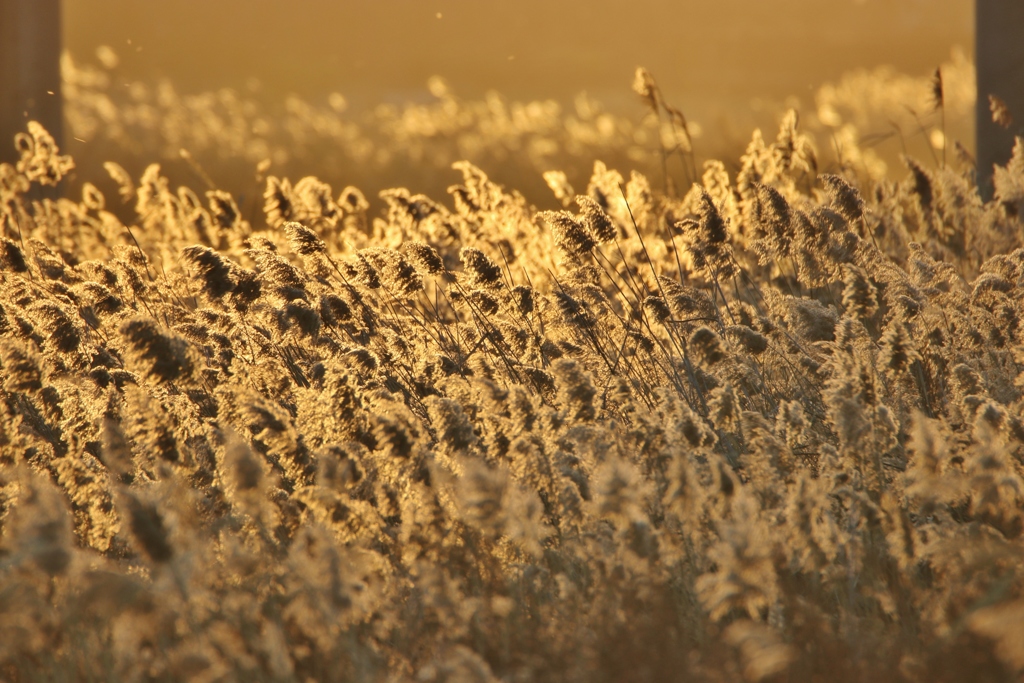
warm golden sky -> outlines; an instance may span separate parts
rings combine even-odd
[[[609,103],[632,98],[629,87],[634,67],[645,64],[657,77],[668,95],[693,111],[737,104],[755,96],[778,98],[802,94],[852,68],[890,63],[911,74],[926,74],[948,56],[953,45],[973,50],[971,0],[650,0],[616,1],[517,0],[509,3],[486,0],[184,0],[66,0],[66,44],[78,58],[91,57],[97,45],[108,44],[118,50],[126,77],[170,76],[184,92],[223,86],[241,87],[256,76],[270,95],[294,92],[314,99],[337,89],[355,103],[417,97],[431,74],[445,75],[459,95],[476,96],[493,87],[515,98],[568,98],[583,89]]]

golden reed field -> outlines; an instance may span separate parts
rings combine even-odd
[[[279,116],[230,89],[183,96],[170,83],[112,86],[117,54],[101,49],[96,64],[64,58],[68,137],[101,141],[121,157],[173,163],[192,174],[173,184],[158,162],[133,171],[114,161],[89,176],[34,122],[14,141],[19,160],[0,166],[0,674],[4,681],[581,681],[1018,681],[1024,668],[1024,224],[1024,140],[994,176],[992,199],[981,199],[970,154],[943,126],[973,106],[973,66],[956,54],[929,79],[883,70],[852,75],[818,90],[812,126],[791,110],[722,162],[697,157],[698,131],[643,68],[632,84],[638,115],[624,118],[583,96],[570,108],[493,96],[460,100],[440,78],[430,81],[431,100],[389,105],[353,121],[340,94],[322,105],[291,97]],[[892,141],[908,150],[895,167],[865,140],[870,126],[891,124]],[[430,195],[399,187],[366,193],[362,189],[400,172],[442,187]],[[346,188],[327,185],[334,162],[363,170]],[[246,169],[232,192],[217,184],[216,163]],[[498,171],[539,192],[497,183]]]

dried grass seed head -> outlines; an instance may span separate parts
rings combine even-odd
[[[930,81],[932,106],[934,110],[943,109],[945,98],[945,91],[941,67],[936,68]]]
[[[267,466],[261,458],[253,452],[252,448],[235,433],[229,431],[224,445],[223,460],[220,467],[220,475],[228,493],[231,497],[244,496],[260,492],[267,477]]]
[[[473,428],[473,424],[459,403],[455,400],[435,396],[427,397],[425,402],[437,435],[438,443],[451,453],[464,453],[478,443],[478,438]]]
[[[170,542],[169,536],[164,517],[155,503],[143,499],[130,492],[125,493],[131,532],[143,552],[154,562],[158,564],[163,564],[171,560],[174,555],[174,550]]]
[[[231,304],[238,312],[244,312],[261,297],[262,287],[258,273],[249,269],[239,268],[235,270],[235,285],[230,297]]]
[[[340,194],[337,203],[344,213],[350,215],[363,213],[369,209],[369,204],[361,190],[353,186],[347,186]]]
[[[11,549],[15,550],[15,557],[23,553],[29,557],[35,569],[41,570],[48,578],[64,574],[71,565],[75,549],[71,526],[63,495],[51,482],[31,471],[24,464],[8,469],[7,476],[0,479],[4,485],[0,499],[4,501],[4,517],[5,555],[9,562],[13,559],[9,553]],[[12,506],[11,490],[14,486],[18,489],[16,505]]]
[[[1011,110],[1004,100],[993,94],[988,95],[989,106],[993,123],[997,124],[1004,129],[1009,129],[1013,124],[1014,119]]]
[[[562,203],[563,207],[568,207],[576,193],[568,180],[566,174],[562,171],[547,171],[543,173],[543,178],[555,196]]]
[[[650,319],[659,323],[663,323],[671,318],[671,311],[666,301],[659,295],[649,295],[644,300],[642,304],[643,310]]]
[[[588,195],[578,195],[575,200],[581,211],[582,222],[596,243],[610,242],[616,238],[617,230],[611,218],[596,200]]]
[[[179,444],[179,438],[183,432],[181,421],[174,416],[170,405],[152,396],[147,389],[135,386],[125,390],[127,401],[128,411],[125,415],[126,433],[143,459],[153,464],[185,464],[190,461],[189,452]]]
[[[934,182],[931,175],[919,162],[908,156],[904,155],[902,158],[904,163],[911,172],[913,180],[911,190],[918,198],[924,211],[930,211],[932,207],[934,196]]]
[[[435,248],[424,242],[420,241],[411,241],[404,244],[404,249],[406,254],[416,268],[430,275],[435,276],[443,274],[446,270],[443,260],[438,252]]]
[[[274,176],[268,176],[266,188],[263,195],[265,200],[264,207],[268,225],[275,228],[279,227],[287,221],[295,220],[295,205],[292,187],[288,178],[280,179]]]
[[[145,220],[159,220],[166,207],[173,201],[174,197],[168,187],[168,179],[160,174],[161,168],[160,164],[154,163],[147,166],[142,175],[136,190],[136,213]]]
[[[708,400],[709,413],[713,423],[717,429],[727,431],[735,431],[739,426],[742,409],[736,392],[731,383],[726,382],[711,390]]]
[[[313,231],[300,223],[293,221],[288,221],[283,224],[283,230],[293,250],[298,254],[302,256],[321,255],[327,253],[327,246],[319,236]]]
[[[90,182],[85,182],[82,188],[82,205],[88,210],[97,211],[102,211],[105,206],[105,198],[98,188]]]
[[[127,203],[135,197],[136,193],[134,182],[132,178],[124,168],[115,162],[108,161],[103,164],[105,170],[118,186],[118,192],[123,203]]]
[[[726,353],[723,347],[721,338],[712,330],[706,326],[702,326],[693,332],[689,338],[688,346],[690,351],[701,365],[710,368],[726,358]]]
[[[521,314],[525,315],[533,312],[535,307],[534,296],[534,292],[531,287],[524,285],[518,285],[510,291],[511,300]]]
[[[920,356],[916,349],[912,339],[903,324],[898,321],[893,321],[884,332],[880,341],[879,363],[887,371],[898,374],[906,370],[915,362],[920,361]]]
[[[559,400],[566,411],[569,422],[574,423],[594,420],[597,414],[597,408],[594,401],[597,395],[591,376],[578,361],[570,359],[558,359],[552,366],[553,373],[557,381],[558,394]]]
[[[361,444],[354,442],[330,445],[317,453],[318,473],[318,484],[338,490],[344,490],[358,485],[366,479],[367,469],[364,462],[368,455],[366,448]]]
[[[411,298],[423,289],[423,279],[410,261],[400,252],[389,249],[381,252],[378,258],[384,286],[395,296],[402,298]]]
[[[866,272],[858,266],[844,263],[843,270],[844,275],[843,280],[845,285],[842,297],[843,306],[862,320],[870,319],[878,309],[877,289],[868,277]]]
[[[551,229],[556,246],[569,256],[579,258],[590,252],[596,244],[592,237],[579,221],[568,212],[564,211],[545,211],[537,214]]]
[[[145,376],[159,382],[173,382],[190,379],[196,367],[188,343],[183,339],[165,330],[154,320],[144,317],[136,317],[125,322],[119,330],[127,346],[126,358]]]
[[[301,213],[303,218],[319,224],[334,225],[338,216],[340,209],[333,199],[331,186],[314,176],[306,176],[298,181],[294,187],[294,193],[302,209]]]
[[[29,268],[28,263],[22,250],[16,243],[5,237],[0,237],[0,269],[11,272],[18,273],[22,273],[27,272]]]
[[[76,350],[79,346],[82,340],[78,327],[72,317],[59,305],[45,301],[41,301],[31,305],[28,311],[46,334],[46,345],[52,347],[61,352],[67,353]]]
[[[7,339],[0,346],[0,366],[3,370],[4,381],[3,386],[6,391],[20,393],[33,393],[42,389],[42,375],[39,358],[34,352],[24,345]]]
[[[727,225],[725,221],[707,190],[697,185],[698,191],[698,208],[700,239],[710,245],[717,245],[726,241],[728,237]]]
[[[559,290],[554,293],[554,298],[557,308],[565,320],[571,325],[576,326],[582,329],[588,329],[594,327],[597,321],[584,304],[565,291]]]
[[[231,194],[221,190],[211,190],[206,192],[210,215],[215,225],[222,230],[229,230],[237,227],[241,221],[241,213]]]
[[[714,278],[726,279],[732,276],[735,268],[726,219],[720,213],[711,196],[702,186],[694,185],[697,195],[697,221],[687,220],[678,225],[688,237],[688,248],[696,266]]]
[[[341,297],[335,294],[329,293],[322,296],[320,300],[320,315],[323,321],[329,325],[335,325],[352,320],[352,310],[348,303]]]
[[[833,341],[835,337],[835,330],[838,318],[836,312],[815,299],[790,297],[786,320],[795,334],[808,341]]]
[[[194,267],[203,284],[202,289],[208,296],[214,299],[219,299],[234,290],[236,284],[232,277],[233,265],[219,253],[204,245],[193,245],[182,250],[182,258]]]
[[[469,277],[469,284],[474,287],[494,289],[502,287],[502,272],[499,266],[495,263],[481,250],[471,247],[463,247],[459,253],[460,259],[464,267],[464,271]]]
[[[783,196],[777,189],[770,185],[758,183],[756,187],[756,219],[759,229],[765,234],[764,241],[769,251],[776,258],[784,258],[789,256],[791,244],[794,236],[791,221],[791,210],[789,204]]]
[[[746,354],[759,355],[765,352],[768,347],[768,339],[761,333],[745,325],[731,325],[726,328],[726,336],[743,350]]]
[[[864,202],[858,190],[851,185],[848,181],[840,176],[832,174],[824,174],[819,177],[830,199],[832,206],[848,221],[852,223],[863,217],[864,213]]]
[[[70,156],[60,155],[54,139],[41,123],[33,120],[27,123],[28,133],[19,133],[15,135],[15,145],[21,156],[16,168],[31,181],[47,186],[56,186],[65,175],[75,168],[74,162]]]
[[[317,312],[313,310],[306,301],[300,299],[287,302],[281,312],[281,319],[285,328],[297,327],[303,335],[314,337],[319,333],[322,321]]]
[[[652,112],[657,113],[658,109],[658,88],[654,79],[648,70],[642,67],[637,67],[635,73],[632,87],[634,92],[639,95],[646,105]]]
[[[342,266],[346,277],[371,289],[377,289],[381,287],[380,274],[367,257],[362,251],[356,253],[355,257],[344,262]]]
[[[492,295],[484,290],[473,290],[469,296],[469,300],[476,309],[485,316],[491,316],[498,312],[500,308],[500,302]]]

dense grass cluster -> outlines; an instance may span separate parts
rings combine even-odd
[[[1022,418],[1024,141],[995,176],[995,198],[981,201],[970,170],[906,160],[910,173],[901,183],[819,172],[815,149],[790,112],[774,138],[757,132],[734,172],[712,161],[685,195],[634,172],[627,178],[599,161],[582,193],[555,171],[546,178],[564,209],[540,212],[470,162],[456,162],[447,199],[388,189],[378,216],[355,186],[337,192],[317,178],[265,177],[264,215],[249,220],[225,190],[172,189],[156,164],[138,178],[109,163],[118,198],[85,183],[80,200],[44,196],[74,165],[36,124],[17,139],[21,162],[0,167],[0,673],[5,680],[727,681],[1016,680],[1024,666],[1024,424]],[[642,70],[634,87],[657,117],[686,139],[688,125]]]

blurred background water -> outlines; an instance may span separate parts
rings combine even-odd
[[[510,101],[555,100],[571,110],[575,96],[584,91],[611,113],[639,121],[645,113],[630,85],[637,65],[653,72],[668,101],[682,109],[702,134],[695,145],[699,157],[739,155],[756,125],[770,138],[782,112],[791,105],[810,115],[820,113],[819,88],[860,70],[891,66],[895,72],[923,78],[956,53],[962,61],[973,54],[973,2],[969,0],[733,0],[673,2],[655,0],[568,2],[526,0],[504,3],[457,0],[297,0],[286,3],[273,0],[160,0],[65,0],[64,45],[76,62],[95,62],[97,46],[108,46],[116,57],[110,92],[137,82],[155,84],[167,79],[182,95],[226,88],[263,103],[281,103],[292,94],[315,106],[327,106],[333,93],[344,96],[345,116],[355,120],[383,103],[432,102],[428,78],[441,75],[457,98],[473,101],[494,90]],[[859,130],[890,164],[905,147],[885,124],[878,130]],[[973,147],[973,121],[969,107],[950,113],[945,129],[969,150]],[[68,150],[85,161],[103,154],[69,135]],[[345,182],[359,182],[358,170],[353,168]],[[369,182],[388,184],[386,177]]]
[[[214,2],[191,0],[66,0],[65,5],[65,40],[73,55],[89,56],[101,44],[116,49],[124,76],[134,79],[170,78],[184,92],[259,85],[268,96],[281,97],[293,93],[313,100],[339,90],[355,105],[426,96],[426,79],[440,74],[461,97],[479,97],[492,88],[513,99],[569,99],[583,90],[612,107],[635,104],[628,87],[635,67],[642,64],[657,77],[668,98],[691,112],[694,119],[737,115],[754,100],[809,96],[816,87],[853,69],[889,65],[913,75],[928,74],[957,47],[973,52],[973,3],[969,0],[742,0],[693,1],[635,0],[631,2],[523,0],[501,3],[460,0],[218,0]]]

